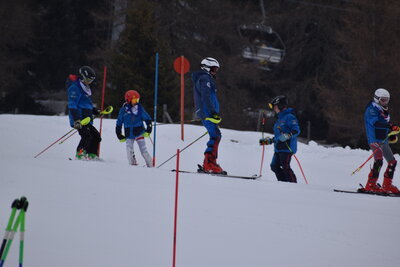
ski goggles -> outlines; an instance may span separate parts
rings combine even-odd
[[[272,109],[273,109],[274,105],[270,103],[268,103],[269,108]]]
[[[83,81],[88,84],[91,84],[95,79],[96,78],[83,77]]]
[[[139,103],[140,98],[137,98],[133,97],[131,101],[131,104],[135,104]]]
[[[379,99],[379,103],[383,105],[387,105],[389,103],[390,99],[389,97],[380,97]]]

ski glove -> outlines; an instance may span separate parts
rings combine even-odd
[[[95,108],[92,109],[92,113],[94,116],[98,116],[100,113],[100,111]]]
[[[126,141],[126,137],[121,133],[122,131],[122,126],[116,126],[116,132],[117,138],[121,141],[119,142],[124,142]]]
[[[82,129],[82,125],[80,120],[75,120],[74,122],[74,126],[73,127],[78,130]]]
[[[151,121],[146,121],[147,128],[146,128],[145,132],[149,134],[152,132],[152,126]]]
[[[280,135],[278,139],[280,140],[278,141],[284,142],[290,139],[291,138],[291,134],[289,133],[284,133]]]
[[[262,145],[269,145],[273,143],[274,142],[273,138],[272,138],[266,137],[268,138],[261,139],[259,140],[259,144]]]
[[[395,134],[400,133],[400,127],[396,125],[394,125],[394,124],[390,126],[390,130],[393,132],[398,132]]]

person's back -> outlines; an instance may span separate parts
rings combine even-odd
[[[201,69],[201,70],[192,73],[192,80],[194,85],[193,89],[195,108],[195,112],[198,117],[202,119],[209,117],[214,113],[219,113],[219,103],[216,94],[216,86],[214,78],[207,72]]]

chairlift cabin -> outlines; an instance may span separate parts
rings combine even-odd
[[[278,64],[282,61],[285,55],[285,46],[283,42],[278,33],[275,32],[270,26],[266,26],[262,24],[250,24],[248,25],[242,25],[239,27],[239,31],[241,38],[245,40],[246,44],[242,50],[242,57],[250,60],[258,64],[258,68],[270,71]]]

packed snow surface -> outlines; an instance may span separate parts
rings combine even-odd
[[[328,266],[400,266],[400,257],[398,241],[400,237],[400,198],[355,194],[335,193],[333,189],[356,189],[359,183],[365,183],[372,160],[356,175],[349,175],[367,159],[371,152],[359,149],[341,148],[327,148],[310,141],[308,145],[299,143],[297,155],[309,184],[305,183],[297,162],[293,157],[291,164],[297,176],[298,184],[277,182],[269,167],[273,152],[272,146],[266,146],[261,179],[248,180],[183,173],[179,174],[176,267],[232,267],[299,266],[315,267]],[[26,196],[30,203],[26,216],[25,250],[24,265],[37,267],[52,266],[62,267],[81,266],[124,266],[157,267],[172,266],[175,192],[176,184],[176,157],[159,168],[146,168],[137,146],[134,147],[140,166],[129,166],[126,157],[125,144],[118,141],[115,135],[115,120],[103,119],[101,154],[102,162],[93,162],[72,160],[80,135],[76,134],[62,144],[57,143],[39,157],[34,156],[70,130],[66,116],[0,115],[0,227],[5,230],[13,199]],[[230,174],[251,176],[260,172],[263,148],[257,144],[262,133],[223,129],[218,162]],[[156,139],[156,167],[204,133],[204,126],[185,125],[185,141],[180,140],[180,125],[158,125]],[[197,163],[202,163],[207,136],[181,152],[180,169],[195,171]],[[16,235],[5,266],[18,265],[18,251],[19,235]],[[153,154],[152,142],[147,138],[148,151]],[[400,185],[399,171],[395,175],[394,184]],[[94,124],[99,129],[99,119]]]

